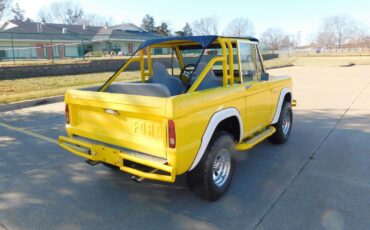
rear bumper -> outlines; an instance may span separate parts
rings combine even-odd
[[[87,159],[93,161],[101,162],[105,162],[119,167],[121,171],[123,171],[142,178],[155,180],[167,182],[174,182],[176,177],[175,168],[166,164],[166,162],[155,161],[136,156],[123,151],[102,145],[79,140],[75,138],[69,137],[60,136],[58,140],[61,147],[70,152],[76,155]],[[151,172],[142,171],[124,164],[125,160],[146,166],[155,169]],[[160,171],[166,174],[153,173],[153,171]]]

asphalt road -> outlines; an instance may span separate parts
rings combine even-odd
[[[101,165],[89,166],[83,160],[68,153],[57,146],[55,139],[64,132],[64,105],[60,103],[3,113],[0,113],[0,229],[212,229],[370,229],[370,66],[348,67],[294,67],[271,70],[271,74],[290,74],[294,81],[294,96],[299,104],[294,110],[294,125],[289,143],[279,146],[273,145],[266,141],[244,155],[244,159],[238,161],[234,179],[229,191],[221,200],[213,203],[203,201],[194,196],[188,191],[184,176],[178,178],[175,184],[146,181],[139,184],[130,180],[127,174],[112,171]]]

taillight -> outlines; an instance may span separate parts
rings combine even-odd
[[[175,148],[176,146],[176,139],[175,124],[173,120],[168,120],[168,129],[169,143],[169,147],[171,148]]]
[[[70,118],[69,107],[67,103],[65,106],[65,115],[66,123],[69,124],[70,124]]]

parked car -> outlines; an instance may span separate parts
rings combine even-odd
[[[293,121],[292,102],[292,80],[288,77],[271,77],[265,70],[258,46],[258,40],[252,37],[239,38],[215,36],[190,36],[153,39],[142,43],[134,55],[110,78],[97,90],[68,90],[65,96],[67,137],[59,137],[60,146],[74,154],[87,159],[88,164],[95,165],[101,163],[111,168],[115,168],[133,175],[135,180],[149,179],[170,182],[175,182],[177,176],[186,173],[190,189],[201,198],[208,200],[217,200],[228,190],[235,170],[234,156],[247,153],[241,151],[248,150],[267,138],[274,144],[284,144],[290,136]],[[133,63],[138,63],[141,69],[137,73],[141,80],[137,82],[117,82],[118,76]],[[170,50],[159,58],[152,57],[156,49],[165,49]]]

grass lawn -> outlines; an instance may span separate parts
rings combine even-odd
[[[353,65],[370,65],[370,56],[349,56],[331,57],[318,56],[314,57],[284,57],[265,61],[266,68],[274,68],[288,65],[301,66],[331,66],[335,67]]]
[[[39,98],[59,95],[63,95],[67,89],[101,85],[104,82],[114,73],[112,72],[104,72],[106,73],[82,74],[78,75],[58,76],[45,77],[21,79],[9,80],[0,80],[0,104],[5,104],[13,102]],[[128,72],[121,74],[118,80],[123,81],[131,81],[139,79],[139,72]]]
[[[284,57],[282,58],[278,58],[265,61],[264,62],[265,68],[275,68],[290,65],[298,58],[296,57]]]

